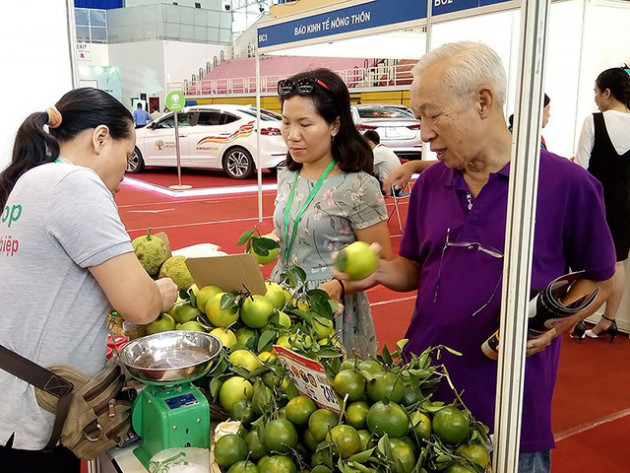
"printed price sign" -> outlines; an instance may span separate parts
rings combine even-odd
[[[274,345],[274,350],[283,365],[291,380],[296,386],[301,395],[311,398],[320,408],[324,408],[337,413],[341,413],[341,408],[337,400],[335,393],[329,384],[326,376],[324,367],[319,363],[313,360],[298,354],[284,347],[278,345]]]

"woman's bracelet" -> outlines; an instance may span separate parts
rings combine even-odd
[[[344,300],[345,296],[345,286],[342,280],[341,280],[337,278],[333,278],[333,280],[337,281],[340,285],[341,291],[341,295],[340,300]]]

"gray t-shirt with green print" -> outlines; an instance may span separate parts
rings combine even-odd
[[[39,166],[25,173],[18,181],[0,215],[0,344],[45,367],[54,364],[68,364],[88,375],[97,374],[104,367],[106,348],[106,315],[110,306],[104,293],[87,268],[98,265],[113,257],[132,251],[129,237],[120,219],[112,195],[94,171],[67,163],[52,163]],[[31,450],[43,449],[48,441],[54,416],[38,406],[31,385],[0,369],[0,445],[5,445],[11,435],[15,434],[13,448]]]

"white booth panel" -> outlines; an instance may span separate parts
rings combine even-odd
[[[66,0],[38,0],[25,2],[10,2],[10,7],[3,4],[6,15],[0,33],[0,62],[2,66],[0,77],[0,88],[3,92],[2,106],[4,113],[0,114],[0,171],[10,163],[13,143],[17,130],[24,119],[31,113],[44,110],[58,100],[62,95],[73,88],[66,4]]]

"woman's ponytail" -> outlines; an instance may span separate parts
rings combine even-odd
[[[36,112],[27,117],[17,131],[13,149],[12,160],[8,167],[0,175],[0,208],[4,207],[10,193],[18,179],[27,171],[42,164],[51,162],[59,157],[59,144],[56,139],[44,130],[44,125],[49,124],[49,114],[45,112]]]

